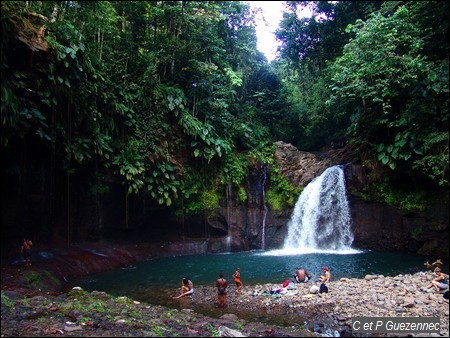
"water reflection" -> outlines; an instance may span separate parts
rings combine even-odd
[[[181,257],[168,257],[149,260],[133,266],[90,276],[72,282],[67,287],[80,286],[87,290],[99,290],[118,295],[125,295],[131,290],[141,290],[151,288],[178,288],[183,277],[187,277],[194,282],[194,288],[202,285],[213,287],[219,272],[224,272],[226,278],[232,281],[231,276],[238,265],[241,269],[243,285],[252,285],[264,283],[281,283],[287,279],[291,279],[295,270],[300,267],[306,268],[313,276],[315,281],[322,272],[323,265],[329,267],[334,279],[338,279],[342,277],[363,277],[367,274],[382,274],[388,276],[392,276],[404,273],[413,273],[424,270],[423,263],[428,260],[433,262],[437,257],[420,256],[409,254],[367,251],[350,254],[339,254],[327,252],[289,255],[280,255],[275,252],[254,251],[235,253],[185,256]]]

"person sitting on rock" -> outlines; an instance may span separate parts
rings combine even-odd
[[[311,276],[307,270],[299,268],[296,272],[295,271],[294,277],[298,284],[299,283],[304,283],[308,282],[311,278]]]
[[[324,267],[323,269],[324,271],[324,275],[322,275],[319,277],[319,281],[323,283],[326,283],[331,281],[331,274],[328,267]]]
[[[178,296],[172,298],[177,299],[183,297],[192,295],[194,292],[193,283],[188,278],[184,278],[182,279],[181,294]]]
[[[426,288],[428,289],[432,287],[436,288],[435,289],[438,293],[442,290],[448,289],[449,288],[448,279],[448,275],[444,274],[440,268],[436,268],[434,271],[436,275],[436,278],[429,283]]]

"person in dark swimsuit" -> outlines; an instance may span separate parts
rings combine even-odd
[[[218,304],[217,304],[220,308],[220,306],[224,308],[226,307],[226,301],[227,289],[228,283],[226,279],[224,279],[224,275],[223,272],[219,272],[219,277],[216,281],[216,286],[218,289]]]

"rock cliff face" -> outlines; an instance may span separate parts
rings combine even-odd
[[[201,252],[241,251],[255,249],[276,249],[282,247],[287,234],[287,228],[293,209],[275,211],[263,202],[270,183],[270,166],[258,165],[252,168],[246,185],[247,201],[243,204],[238,202],[236,191],[224,192],[227,196],[221,208],[206,218],[199,214],[185,219],[176,215],[168,208],[150,205],[139,208],[142,203],[135,202],[130,210],[130,228],[124,228],[125,215],[120,181],[103,201],[103,209],[98,209],[94,200],[82,196],[72,199],[73,233],[71,244],[85,240],[121,239],[145,243],[202,240]],[[328,168],[334,165],[341,165],[345,168],[346,184],[352,219],[352,228],[354,235],[354,247],[365,249],[412,252],[427,255],[435,255],[439,258],[448,258],[449,215],[448,197],[437,199],[435,204],[420,213],[404,213],[388,205],[362,199],[360,191],[367,183],[366,171],[349,148],[335,149],[319,154],[300,151],[290,144],[276,142],[276,157],[280,170],[295,186],[304,187]],[[14,195],[13,190],[2,189],[2,255],[17,251],[17,244],[22,242],[22,233],[33,229],[35,242],[53,247],[65,246],[68,240],[65,236],[66,216],[57,223],[50,222],[45,191],[39,195],[30,194],[22,196]],[[198,248],[185,247],[187,253],[197,252]]]
[[[413,252],[426,255],[433,254],[448,258],[448,202],[441,202],[419,214],[405,214],[394,208],[381,203],[365,201],[360,197],[358,192],[367,182],[363,168],[359,165],[349,149],[333,149],[324,154],[318,155],[311,153],[300,151],[292,145],[281,142],[276,142],[276,158],[283,174],[296,186],[305,186],[329,167],[335,165],[344,165],[347,189],[352,218],[352,228],[354,235],[354,246],[358,248],[378,250]],[[249,201],[245,207],[237,205],[224,206],[210,223],[214,227],[220,227],[227,232],[227,237],[213,239],[211,243],[210,251],[223,251],[225,244],[229,250],[234,251],[253,249],[272,249],[281,248],[287,233],[287,224],[293,211],[292,209],[276,212],[264,206],[263,199],[265,174],[267,168],[262,168],[252,174],[248,185]]]

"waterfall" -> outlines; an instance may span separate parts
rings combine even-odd
[[[232,238],[231,235],[228,235],[225,240],[225,252],[231,252],[231,242]]]
[[[232,184],[230,179],[228,179],[227,190],[227,216],[228,234],[226,238],[226,242],[225,243],[227,252],[230,252],[232,239],[231,218],[232,198]]]
[[[231,227],[231,217],[232,199],[232,186],[231,181],[232,180],[228,179],[227,190],[226,197],[227,195],[227,216],[228,232],[230,235]]]
[[[264,211],[262,223],[262,236],[261,247],[263,251],[265,248],[265,232],[266,224],[265,226],[266,221],[268,208],[267,207],[265,199],[265,188],[266,176],[267,168],[268,167],[264,166],[264,178],[262,184],[262,199]]]
[[[334,252],[343,253],[356,252],[351,247],[354,238],[351,229],[351,219],[349,206],[346,194],[344,170],[341,166],[334,166],[325,170],[322,175],[312,180],[305,188],[300,195],[297,201],[292,215],[288,225],[288,234],[284,243],[283,252],[296,254],[300,253],[317,252]]]

